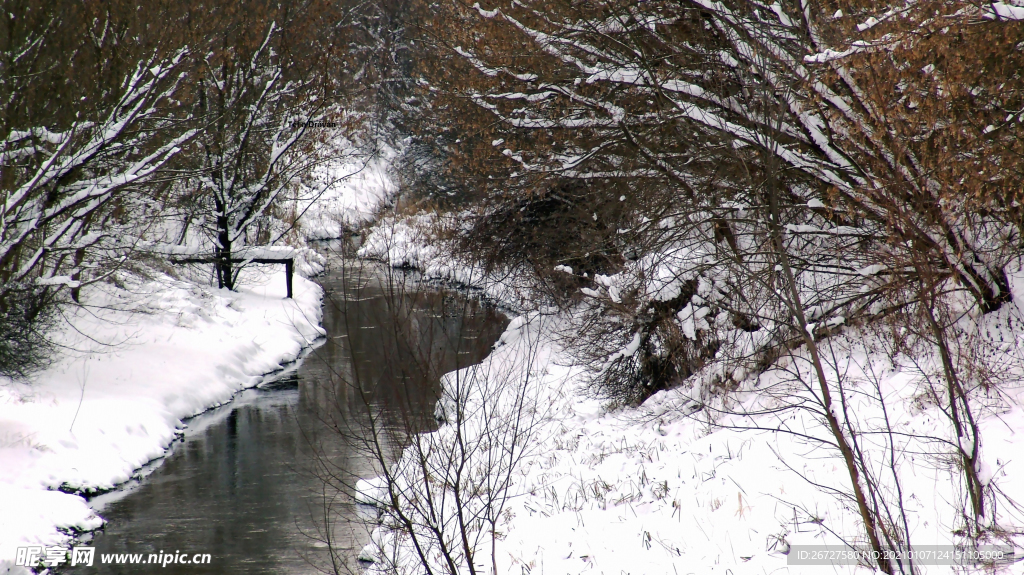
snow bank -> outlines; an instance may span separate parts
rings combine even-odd
[[[689,382],[695,385],[661,392],[637,408],[622,408],[594,399],[586,393],[584,372],[560,346],[558,334],[572,325],[564,315],[534,314],[514,319],[490,356],[474,371],[444,378],[440,429],[416,440],[443,455],[431,455],[432,476],[441,477],[443,459],[456,435],[449,413],[461,413],[459,440],[474,448],[462,476],[483,477],[510,445],[494,445],[495,423],[509,416],[507,404],[477,405],[491,396],[496,377],[531,399],[527,411],[531,433],[513,472],[508,501],[494,532],[482,523],[470,528],[475,560],[489,574],[494,560],[498,573],[823,573],[870,573],[866,567],[787,564],[793,545],[866,545],[862,522],[850,496],[849,477],[819,408],[820,402],[807,357],[799,350],[763,373],[739,378],[736,392],[709,398],[704,392],[722,366],[712,363]],[[842,382],[848,402],[839,418],[857,427],[866,460],[892,510],[900,498],[914,546],[963,544],[961,511],[967,498],[955,463],[957,442],[949,421],[927,392],[927,380],[942,372],[938,356],[889,357],[873,335],[852,330],[821,343],[832,352],[826,376],[835,398]],[[1024,501],[1024,370],[1024,308],[1024,272],[1009,270],[1015,304],[980,318],[974,336],[981,341],[982,364],[993,372],[1000,388],[977,394],[975,409],[982,438],[980,476],[997,489],[999,504],[988,510],[989,544],[1013,543],[1018,558],[1024,555],[1023,512],[1007,503]],[[429,277],[489,285],[434,246],[412,217],[371,233],[361,254],[421,268]],[[417,550],[401,527],[389,529],[387,515],[359,557],[375,561],[370,573],[419,573]],[[416,481],[416,462],[423,454],[407,452],[391,472],[396,489],[411,506],[425,499],[423,484],[440,491],[432,499],[445,502],[443,480]],[[363,502],[379,502],[384,483],[380,478],[362,483]],[[441,568],[443,559],[425,529],[426,556]],[[919,565],[923,574],[966,572],[957,566]],[[461,502],[469,517],[484,517],[480,501]],[[452,519],[443,530],[448,541],[460,541]],[[528,355],[521,349],[525,341],[540,347]],[[453,509],[434,508],[443,520]],[[462,410],[449,405],[461,394]],[[473,485],[462,485],[462,493],[474,493]]]
[[[789,566],[787,553],[793,545],[865,543],[857,510],[834,493],[849,493],[848,477],[839,455],[813,438],[828,439],[828,431],[811,412],[797,409],[751,417],[694,415],[688,388],[662,392],[638,408],[607,411],[597,402],[569,392],[537,453],[543,453],[523,464],[506,537],[497,543],[499,557],[508,571],[542,565],[547,573],[773,573],[870,572],[853,567]],[[902,495],[915,545],[950,545],[961,542],[952,533],[958,519],[953,501],[962,498],[955,472],[942,466],[932,447],[910,440],[902,434],[950,438],[945,423],[935,407],[923,407],[915,394],[920,374],[868,356],[855,340],[836,341],[850,353],[841,366],[848,384],[861,386],[850,407],[860,423],[877,422],[884,414],[867,396],[875,380],[890,402],[888,415],[896,425]],[[1024,493],[1024,465],[1018,462],[1022,441],[1014,430],[1024,429],[1024,414],[1017,403],[989,413],[982,425],[986,460],[1000,467],[999,487],[1018,502]],[[735,410],[771,407],[757,391],[789,379],[796,362],[746,382],[750,392],[737,394]],[[926,566],[925,573],[954,573],[953,566]],[[860,438],[867,445],[886,440],[887,436]],[[1008,528],[1015,514],[1011,511],[999,515]],[[869,458],[885,452],[867,447]],[[880,471],[885,462],[880,459],[873,462]]]
[[[294,278],[294,299],[285,299],[284,271],[278,265],[272,274],[250,273],[237,292],[200,287],[165,276],[148,281],[135,280],[121,289],[89,293],[82,307],[71,311],[70,325],[61,341],[63,357],[28,383],[0,382],[0,574],[11,570],[18,545],[68,545],[70,530],[93,530],[103,524],[81,496],[57,491],[91,492],[111,489],[130,478],[144,464],[163,455],[183,425],[182,420],[230,400],[237,391],[254,386],[268,373],[297,358],[303,348],[321,335],[321,290],[315,283],[298,276]]]
[[[434,233],[438,227],[458,225],[459,216],[447,216],[451,221],[438,222],[437,215],[430,213],[421,213],[405,217],[386,216],[371,228],[358,252],[358,257],[378,260],[399,268],[413,268],[421,272],[425,279],[482,290],[487,296],[511,310],[519,311],[533,307],[535,294],[528,277],[513,270],[496,270],[486,273],[476,263],[458,258],[443,248]]]
[[[388,501],[387,482],[381,476],[369,479],[361,479],[357,481],[355,489],[355,499],[357,503],[368,505],[381,505]]]
[[[355,159],[344,164],[325,167],[324,179],[339,180],[312,203],[298,202],[297,210],[302,212],[301,223],[302,235],[308,239],[332,239],[341,237],[345,229],[359,228],[373,221],[377,213],[396,193],[396,187],[390,175],[389,166],[396,154],[395,150],[385,149],[380,157],[369,159]]]
[[[828,431],[812,412],[798,409],[755,416],[720,416],[712,424],[704,411],[695,414],[689,388],[661,392],[639,408],[613,408],[589,397],[581,387],[581,373],[553,337],[563,326],[559,317],[534,315],[514,320],[494,351],[474,373],[474,377],[529,382],[525,396],[533,398],[530,425],[537,424],[524,448],[528,454],[513,471],[513,486],[495,544],[498,572],[593,573],[823,573],[870,573],[866,568],[787,565],[790,546],[854,543],[865,545],[857,509],[835,493],[849,491],[846,472],[839,454],[811,438],[828,439]],[[835,343],[848,353],[839,368],[847,385],[859,386],[850,407],[860,422],[878,422],[882,415],[869,390],[875,383],[890,401],[888,416],[896,427],[904,505],[915,545],[952,545],[961,541],[952,533],[959,520],[953,502],[962,497],[955,472],[925,452],[936,449],[907,439],[902,434],[948,438],[948,426],[935,406],[918,396],[921,374],[867,354],[861,338],[838,338]],[[1024,461],[1020,461],[1024,420],[1019,385],[1005,388],[1017,394],[1012,402],[989,406],[981,423],[986,461],[999,471],[990,474],[1008,498],[1024,499]],[[401,533],[379,527],[360,557],[377,561],[370,573],[383,573],[396,564],[400,572],[419,573],[410,540]],[[743,383],[746,388],[735,396],[737,408],[772,408],[759,391],[789,380],[798,360]],[[508,405],[478,410],[471,397],[464,412],[462,438],[471,445],[494,435],[494,424],[470,421],[478,411],[495,422]],[[522,340],[541,343],[531,363],[509,363],[510,354]],[[380,479],[364,482],[364,503],[378,501],[385,484]],[[468,476],[482,472],[492,447],[476,447],[481,453],[469,466]],[[426,444],[444,446],[453,423],[445,423]],[[478,550],[490,567],[491,540],[485,532]],[[996,524],[1010,529],[1016,512],[1003,510]],[[925,566],[924,573],[958,573],[952,566]],[[445,377],[445,396],[452,394],[453,378]],[[862,437],[861,442],[889,441],[887,437]],[[460,385],[488,386],[463,377]],[[409,489],[406,478],[399,478],[399,492]],[[869,458],[883,452],[867,447]],[[473,502],[463,502],[463,509],[475,510]],[[1024,340],[1024,329],[1014,335]]]

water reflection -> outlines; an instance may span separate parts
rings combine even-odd
[[[386,438],[400,443],[406,429],[430,429],[440,374],[481,360],[504,328],[505,319],[491,308],[451,292],[417,289],[409,276],[383,267],[335,258],[324,282],[326,340],[292,372],[259,389],[242,393],[229,405],[191,420],[183,441],[141,481],[119,492],[98,498],[94,503],[109,523],[95,539],[97,566],[67,570],[74,573],[149,573],[152,565],[98,565],[102,553],[144,554],[143,561],[152,553],[212,554],[211,565],[167,565],[161,573],[297,573],[357,569],[354,558],[368,538],[360,514],[368,511],[353,503],[351,487],[356,478],[374,476],[373,460],[365,452],[368,425],[391,431]],[[328,553],[328,538],[337,553]],[[387,445],[393,453],[400,445]]]

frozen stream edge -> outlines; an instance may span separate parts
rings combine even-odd
[[[0,388],[0,574],[27,574],[28,569],[14,565],[17,547],[26,545],[69,546],[76,535],[98,529],[104,523],[83,496],[63,491],[109,492],[156,468],[189,419],[230,402],[239,392],[285,375],[324,332],[320,326],[322,289],[313,282],[296,276],[294,299],[284,300],[283,270],[266,274],[260,283],[233,292],[200,287],[166,277],[133,287],[133,312],[108,309],[127,299],[127,294],[114,291],[97,295],[92,314],[82,312],[71,318],[80,335],[69,333],[67,344],[76,350],[33,378],[31,385],[10,383]],[[96,345],[91,341],[120,343],[112,346]]]

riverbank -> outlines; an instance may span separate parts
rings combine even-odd
[[[26,572],[14,566],[17,547],[26,545],[67,546],[74,534],[99,528],[103,524],[80,494],[108,490],[130,479],[137,469],[163,455],[182,428],[182,420],[229,401],[239,391],[259,384],[265,375],[296,359],[304,348],[321,335],[321,289],[314,283],[296,275],[293,299],[286,299],[283,270],[250,273],[237,292],[214,289],[161,274],[148,280],[128,278],[122,287],[106,287],[87,294],[81,307],[69,310],[68,326],[60,339],[59,359],[26,383],[5,382],[0,388],[0,574]]]
[[[869,573],[868,567],[804,561],[792,549],[867,544],[841,456],[829,444],[830,432],[815,409],[791,406],[814,405],[814,389],[793,384],[810,370],[806,354],[799,350],[760,373],[749,374],[729,393],[707,394],[722,366],[712,362],[681,387],[659,392],[636,408],[596,399],[587,372],[561,335],[573,329],[571,311],[542,310],[515,318],[491,355],[477,369],[444,378],[446,396],[468,398],[459,418],[420,441],[442,455],[454,452],[453,438],[475,447],[458,479],[462,493],[495,493],[484,488],[504,481],[493,476],[494,463],[513,451],[521,454],[507,473],[507,503],[495,507],[490,495],[439,511],[447,542],[472,541],[479,572],[636,573]],[[952,550],[965,542],[958,506],[965,502],[959,472],[947,454],[954,438],[940,408],[919,390],[942,368],[938,357],[925,356],[916,363],[901,355],[890,358],[877,334],[852,329],[827,341],[836,361],[826,374],[830,386],[853,389],[842,407],[863,431],[859,439],[866,458],[895,451],[896,460],[871,459],[869,468],[889,506],[913,536],[914,549]],[[1019,359],[1024,345],[1024,273],[1019,266],[1008,270],[1015,302],[978,319],[984,365],[997,372],[999,389],[980,395],[975,406],[983,442],[980,475],[993,494],[980,543],[1004,546],[1024,558],[1023,512],[1012,504],[1024,501],[1024,376]],[[427,278],[473,285],[500,299],[509,289],[443,253],[416,221],[429,215],[380,224],[369,236],[361,254],[421,269]],[[449,557],[459,564],[467,555],[455,544],[445,550],[426,526],[415,545],[400,521],[384,521],[361,556],[376,561],[370,573],[419,573],[422,556],[442,571]],[[432,526],[432,517],[415,509],[418,501],[443,501],[451,485],[418,480],[420,454],[407,452],[391,487],[403,503],[402,514]],[[980,564],[958,566],[934,557],[917,563],[929,573],[982,572],[993,568]],[[495,524],[458,531],[454,517],[463,510],[471,517],[501,516]],[[362,502],[382,502],[386,480],[362,481]],[[530,430],[513,444],[492,442],[493,437],[508,437],[511,428]],[[514,308],[530,297],[522,290],[503,303]],[[510,389],[522,402],[491,401],[504,392]],[[1021,561],[995,571],[1017,572]],[[489,477],[487,485],[473,483],[475,477]]]

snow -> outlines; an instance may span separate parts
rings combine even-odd
[[[511,495],[494,546],[498,572],[607,573],[868,573],[856,567],[789,566],[786,553],[793,546],[859,540],[863,529],[854,509],[830,490],[848,491],[842,458],[822,444],[829,432],[815,411],[793,407],[793,403],[819,401],[813,386],[799,385],[812,372],[801,350],[762,373],[733,372],[734,395],[707,396],[708,382],[728,375],[714,362],[680,387],[659,393],[637,408],[600,401],[587,391],[587,376],[559,335],[572,326],[568,311],[543,310],[515,317],[480,367],[445,376],[438,412],[444,422],[430,437],[440,446],[453,439],[451,413],[460,413],[466,441],[482,440],[515,405],[494,392],[504,381],[526,401],[529,434],[512,472]],[[0,573],[10,566],[16,545],[68,543],[64,529],[97,529],[103,522],[80,496],[54,490],[107,490],[131,478],[141,466],[161,456],[187,419],[256,384],[320,335],[320,290],[309,281],[296,277],[295,300],[283,300],[283,271],[246,277],[239,292],[210,289],[165,276],[90,295],[88,311],[75,314],[68,341],[76,351],[25,384],[0,385]],[[827,378],[857,388],[848,410],[833,409],[837,418],[876,432],[885,420],[897,431],[901,457],[890,474],[898,478],[915,545],[952,544],[959,519],[951,502],[962,498],[956,473],[944,464],[929,441],[959,448],[939,408],[920,392],[923,380],[939,372],[937,358],[914,363],[880,354],[869,334],[853,331],[821,341],[834,347]],[[1017,304],[984,317],[980,328],[1005,385],[997,393],[979,399],[981,437],[979,477],[1011,498],[1024,502],[1024,461],[1020,461],[1024,373],[1014,361],[1024,347],[1024,333]],[[369,230],[359,255],[420,269],[424,277],[481,289],[510,309],[530,308],[529,280],[498,269],[488,275],[447,252],[431,230],[438,224],[459,226],[459,216],[386,217]],[[335,205],[316,209],[327,237],[375,210],[387,197],[386,169],[380,168],[355,189],[358,201],[341,194]],[[697,294],[676,316],[687,339],[712,326],[706,301],[716,297],[713,284],[697,275]],[[680,273],[669,256],[645,288],[657,300],[673,299],[694,276]],[[411,553],[409,539],[379,528],[359,557],[379,561]],[[373,477],[356,484],[356,501],[377,506],[388,500],[387,482]],[[615,300],[623,278],[618,273],[593,278]],[[883,452],[886,435],[862,435],[868,458]],[[1009,270],[1015,302],[1024,302],[1024,272]],[[476,470],[506,446],[489,444],[469,464]],[[1019,519],[1003,507],[993,525],[1016,527]],[[614,355],[629,356],[640,348],[639,332]],[[459,393],[472,409],[453,411],[449,405]],[[884,271],[879,265],[857,270],[866,277]],[[398,561],[402,572],[414,573],[413,563]],[[926,567],[927,574],[952,572],[945,567]],[[891,489],[891,478],[883,471],[879,481]],[[485,532],[482,550],[489,554],[491,541]],[[581,288],[593,298],[604,297],[600,291]],[[844,317],[833,317],[825,325],[842,325]],[[341,216],[338,206],[357,206]]]
[[[304,244],[306,240],[336,238],[373,220],[381,207],[392,199],[395,190],[388,169],[397,152],[387,147],[374,156],[346,154],[346,162],[323,166],[313,179],[333,183],[323,193],[301,194],[293,206],[299,218],[298,246],[246,246],[235,250],[238,258],[296,258],[292,299],[285,299],[285,271],[281,265],[253,266],[243,271],[237,292],[206,287],[209,276],[188,281],[151,269],[151,280],[123,273],[118,287],[100,283],[82,290],[83,306],[70,310],[69,325],[56,339],[64,346],[57,361],[26,383],[0,379],[0,573],[25,573],[24,569],[12,567],[18,545],[70,545],[69,530],[88,531],[102,527],[103,521],[80,494],[108,491],[142,473],[141,468],[161,457],[192,416],[230,401],[237,392],[258,385],[267,375],[296,359],[305,347],[324,334],[320,325],[322,289],[304,277],[321,272],[324,257]],[[211,249],[190,235],[181,246],[153,240],[139,242],[139,248],[169,257],[209,254]],[[69,276],[45,278],[44,283],[74,285]]]
[[[359,479],[356,484],[355,489],[355,499],[357,503],[369,505],[376,505],[383,504],[388,501],[387,492],[387,483],[381,476],[369,479]]]
[[[509,270],[498,269],[486,274],[477,266],[452,256],[442,248],[431,230],[437,226],[460,226],[461,214],[450,216],[443,222],[438,222],[436,214],[420,213],[406,217],[387,216],[371,228],[357,254],[362,258],[384,261],[395,267],[418,269],[425,279],[446,282],[454,285],[479,289],[491,298],[512,310],[523,310],[530,304],[529,279]]]
[[[688,303],[677,315],[683,335],[688,339],[695,340],[697,330],[709,330],[710,326],[703,318],[711,311],[706,307],[702,307],[695,309],[692,303]]]
[[[527,449],[531,454],[515,472],[515,490],[496,550],[500,574],[541,567],[551,573],[822,573],[869,573],[857,567],[788,566],[785,551],[792,545],[840,544],[858,539],[861,528],[853,508],[827,494],[829,489],[845,490],[843,460],[820,445],[791,434],[756,429],[768,421],[731,416],[710,427],[700,416],[687,416],[691,402],[685,388],[662,392],[638,408],[608,409],[581,389],[579,372],[552,340],[541,335],[547,346],[529,372],[540,375],[530,392],[550,401],[551,408]],[[950,528],[957,521],[949,501],[957,496],[953,478],[926,456],[914,456],[909,443],[899,472],[916,545],[954,544]],[[942,425],[934,409],[918,410],[912,400],[916,375],[904,369],[885,369],[852,340],[843,343],[852,354],[842,368],[857,375],[864,386],[875,372],[883,394],[908,399],[891,403],[889,416],[908,432],[942,435]],[[1003,462],[998,472],[985,465],[980,473],[984,481],[996,481],[1017,498],[1024,494],[1024,485],[1007,478],[1024,471],[1014,430],[1024,428],[1024,414],[1018,405],[998,418],[990,418],[983,426],[988,445],[986,460]],[[785,416],[785,427],[815,437],[828,437],[821,420],[797,409]],[[379,530],[361,556],[380,559],[383,545],[392,557],[409,543]],[[533,318],[517,327],[551,335],[558,329],[557,320]],[[781,367],[746,385],[775,386],[787,376]],[[864,399],[853,407],[865,419],[878,416],[878,407]],[[952,573],[951,567],[926,567],[926,573]],[[500,348],[485,363],[499,361],[505,352]],[[759,401],[749,393],[741,400],[748,404]]]
[[[989,2],[983,8],[983,13],[985,18],[1003,20],[1024,20],[1024,6],[1015,5],[1005,2]]]
[[[878,264],[873,264],[857,270],[856,273],[863,276],[871,276],[876,275],[886,270],[886,266]]]
[[[569,311],[524,314],[513,320],[489,357],[470,376],[457,379],[463,387],[492,387],[496,377],[523,388],[531,437],[518,448],[529,454],[515,465],[508,501],[494,539],[482,530],[479,561],[490,574],[492,543],[498,573],[808,573],[870,573],[860,566],[789,566],[787,554],[794,545],[863,543],[863,527],[855,505],[837,494],[851,491],[843,459],[828,445],[830,434],[816,384],[806,351],[796,350],[762,373],[734,372],[735,393],[707,396],[708,383],[722,377],[722,366],[712,363],[682,386],[656,394],[639,407],[623,407],[600,400],[588,392],[586,374],[558,335],[572,328]],[[824,367],[834,397],[840,384],[856,391],[830,410],[834,417],[863,431],[859,437],[868,465],[887,497],[896,497],[896,477],[914,546],[961,544],[954,532],[963,518],[954,503],[965,498],[953,457],[959,448],[949,422],[923,389],[942,370],[938,356],[925,354],[912,361],[901,355],[890,358],[877,334],[852,329],[818,342],[833,362]],[[978,473],[985,485],[995,485],[1007,500],[1024,501],[1024,461],[1020,458],[1024,420],[1024,371],[1019,360],[1024,345],[1024,310],[1014,303],[981,318],[977,331],[992,366],[1000,366],[1001,390],[978,397],[974,408],[983,439]],[[465,409],[459,439],[484,452],[468,461],[470,477],[485,470],[488,453],[509,448],[485,441],[511,406],[498,402],[487,410]],[[381,526],[359,556],[376,561],[368,573],[383,573],[396,564],[400,573],[419,573],[409,537]],[[444,277],[469,277],[470,273],[411,235],[391,244],[402,263],[447,261]],[[692,337],[704,317],[697,298],[679,314],[686,337]],[[1019,533],[1020,514],[1003,505],[986,522]],[[361,482],[362,502],[380,501],[385,480]],[[448,420],[423,443],[442,447],[456,435]],[[1008,270],[1016,302],[1024,301],[1024,272]],[[923,565],[923,574],[961,572],[956,567]],[[443,379],[445,399],[455,394],[455,377]],[[600,276],[595,282],[606,287],[615,285],[615,276]],[[896,461],[890,465],[884,456],[894,440]],[[636,351],[638,334],[617,355]],[[436,546],[427,548],[428,559],[440,561]],[[398,478],[404,489],[417,483],[410,477]],[[712,297],[710,285],[701,287],[701,297]],[[379,243],[377,256],[387,257],[387,246]],[[1024,540],[1013,535],[1018,557]],[[846,322],[838,316],[827,321],[831,327]],[[533,355],[523,352],[526,345],[540,346]],[[516,363],[511,358],[528,356],[534,361]],[[416,458],[407,451],[403,463]],[[468,395],[487,397],[483,390]]]
[[[0,574],[12,569],[16,547],[29,544],[69,545],[68,529],[94,530],[104,523],[81,496],[60,491],[93,492],[111,489],[129,480],[140,467],[163,455],[189,417],[229,401],[236,392],[260,383],[265,375],[296,359],[303,348],[322,335],[319,286],[300,276],[294,277],[294,299],[285,299],[284,271],[275,265],[272,272],[245,272],[238,292],[208,288],[163,275],[147,281],[127,277],[125,288],[86,289],[82,308],[70,310],[70,326],[61,338],[64,356],[26,383],[0,381]]]
[[[298,210],[303,211],[301,226],[303,235],[310,239],[334,239],[342,236],[346,230],[356,229],[373,221],[378,211],[393,198],[396,192],[396,186],[389,172],[389,166],[397,152],[391,149],[384,149],[377,158],[356,158],[345,164],[327,166],[322,177],[328,181],[340,180],[311,202],[299,202]]]

